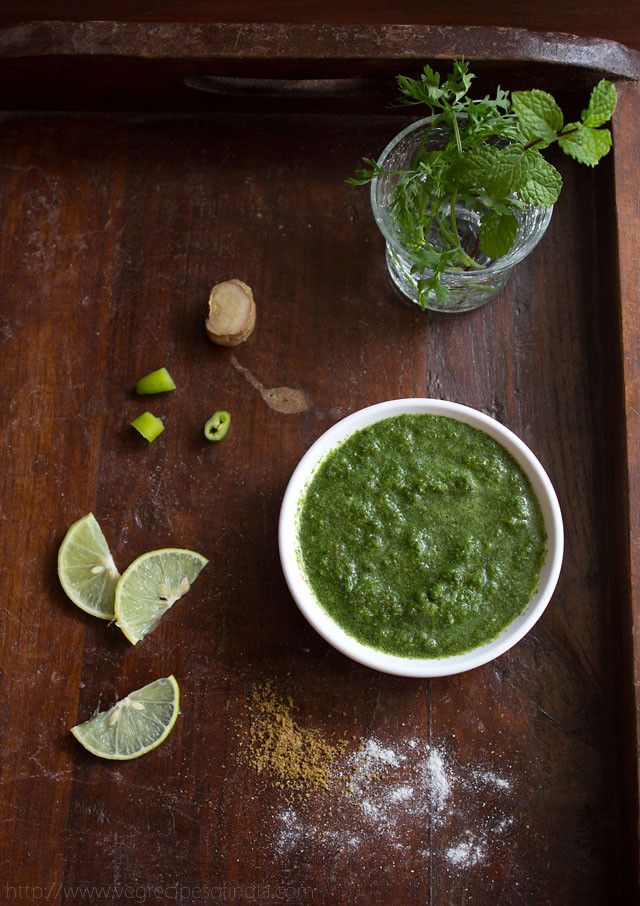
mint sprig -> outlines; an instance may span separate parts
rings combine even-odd
[[[518,237],[519,213],[525,204],[549,208],[557,201],[563,184],[558,170],[540,153],[554,143],[578,162],[594,167],[611,147],[611,132],[604,125],[612,117],[617,101],[615,86],[603,79],[594,88],[579,121],[566,124],[564,114],[552,95],[539,89],[509,93],[498,87],[495,96],[475,99],[468,96],[474,77],[463,58],[455,61],[446,79],[426,65],[418,79],[398,75],[397,82],[403,105],[426,105],[433,119],[409,166],[401,174],[392,196],[391,211],[399,239],[410,259],[422,308],[431,294],[444,303],[449,292],[442,278],[446,272],[480,269],[490,260],[507,255]],[[480,216],[479,236],[474,248],[463,247],[456,220],[456,204],[461,203]],[[365,166],[346,181],[351,185],[364,185],[383,173],[372,158],[364,158]],[[440,147],[428,143],[438,126],[446,136]]]
[[[612,83],[606,80],[601,80],[592,91],[588,107],[582,111],[580,122],[570,124],[558,138],[558,142],[563,151],[581,163],[594,167],[609,151],[612,143],[611,133],[608,128],[602,128],[612,117],[617,105],[617,93]]]
[[[617,94],[614,85],[610,82],[603,79],[593,88],[588,107],[588,108],[582,112],[581,120],[586,126],[595,128],[601,126],[612,118],[617,105]]]
[[[609,128],[594,128],[582,123],[574,123],[572,133],[559,139],[560,147],[570,156],[579,162],[593,167],[598,164],[601,158],[607,154],[611,146],[611,134]]]
[[[564,125],[563,113],[553,97],[547,92],[537,89],[527,91],[520,91],[512,92],[511,99],[513,108],[518,117],[520,131],[525,141],[531,141],[537,144],[546,146],[554,141]]]
[[[480,245],[489,257],[496,258],[503,256],[512,246],[517,234],[518,222],[514,214],[510,211],[501,211],[495,208],[488,211],[482,219],[480,226]]]
[[[556,202],[560,194],[562,186],[562,177],[556,168],[546,160],[538,150],[531,148],[523,156],[527,161],[525,176],[525,181],[516,190],[521,200],[527,203],[542,207],[549,207]]]

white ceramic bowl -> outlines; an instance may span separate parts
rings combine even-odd
[[[311,625],[334,647],[349,657],[372,668],[391,674],[418,677],[431,677],[451,675],[477,667],[499,656],[521,639],[539,619],[553,594],[560,573],[564,543],[563,523],[557,496],[543,467],[528,447],[512,432],[494,419],[472,408],[447,401],[417,398],[387,401],[358,411],[332,426],[314,443],[300,461],[289,482],[284,497],[279,518],[279,547],[282,566],[289,589],[298,606]],[[483,431],[506,448],[527,475],[540,505],[547,536],[547,551],[541,572],[539,586],[524,612],[512,622],[492,641],[463,654],[436,658],[415,658],[393,655],[363,644],[345,632],[318,602],[306,579],[299,548],[298,533],[299,504],[314,473],[330,452],[355,431],[386,418],[402,414],[423,414],[427,413],[451,417]]]

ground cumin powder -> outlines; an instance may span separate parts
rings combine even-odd
[[[335,761],[344,752],[344,745],[331,745],[317,729],[303,729],[295,720],[292,713],[294,708],[292,699],[281,696],[269,681],[252,688],[249,701],[250,720],[249,735],[249,762],[258,773],[267,772],[272,775],[274,785],[306,799],[314,792],[329,789],[333,782],[340,777],[335,767]]]

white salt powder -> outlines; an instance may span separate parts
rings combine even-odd
[[[497,788],[506,790],[510,789],[511,784],[507,779],[498,775],[492,771],[486,770],[484,771],[475,771],[473,776],[477,779],[486,784],[491,785]]]
[[[451,790],[451,785],[445,767],[442,752],[435,748],[431,748],[426,759],[422,764],[421,769],[426,779],[427,789],[431,806],[438,812],[442,812],[445,806]]]
[[[445,852],[445,856],[448,862],[458,868],[468,868],[472,867],[485,859],[487,855],[487,848],[486,843],[483,839],[477,840],[471,832],[467,832],[466,837],[454,846],[449,847]]]
[[[392,748],[385,748],[380,745],[379,741],[374,738],[369,738],[366,742],[362,751],[355,754],[361,756],[362,763],[369,765],[380,764],[398,766],[400,761],[405,759],[405,755],[398,755]]]
[[[331,830],[324,830],[319,835],[319,839],[324,843],[331,843],[337,850],[346,848],[353,849],[357,849],[360,845],[362,841],[358,836],[343,831]]]
[[[294,849],[303,841],[306,830],[297,812],[292,808],[287,808],[278,815],[279,828],[276,843],[276,848],[281,855]]]
[[[369,819],[379,820],[381,816],[381,809],[369,800],[367,799],[362,801],[361,806],[362,811]]]
[[[361,748],[355,752],[347,759],[346,770],[350,778],[349,786],[352,793],[360,793],[371,777],[381,771],[391,767],[397,768],[402,761],[406,760],[406,755],[398,754],[392,749],[383,747],[376,738],[368,738]]]
[[[346,849],[358,849],[362,841],[360,837],[355,834],[348,828],[326,828],[320,829],[313,824],[304,822],[294,808],[287,808],[279,814],[277,819],[279,824],[276,846],[277,852],[282,855],[301,850],[308,840],[319,841],[328,848],[336,852]]]
[[[477,835],[468,830],[460,841],[445,851],[445,857],[450,864],[457,868],[470,868],[486,860],[490,853],[493,844],[494,848],[501,834],[514,824],[513,816],[502,816],[501,818],[491,821]]]
[[[428,848],[415,849],[415,839],[407,840],[405,834],[420,821],[424,827],[445,828],[450,832],[458,828],[461,834],[442,854],[449,865],[456,869],[472,868],[494,856],[506,829],[514,825],[515,817],[508,809],[512,782],[487,763],[468,765],[458,763],[446,749],[412,738],[392,748],[372,737],[365,740],[359,750],[346,755],[336,766],[336,772],[345,778],[345,788],[336,787],[314,806],[314,817],[311,822],[307,816],[308,804],[286,807],[275,817],[273,842],[278,854],[301,853],[305,847],[319,843],[332,855],[346,850],[363,853],[377,840],[404,856],[422,854],[426,858],[430,856]]]
[[[389,794],[389,800],[393,803],[404,802],[412,797],[414,792],[413,787],[406,786],[402,786],[391,790]]]

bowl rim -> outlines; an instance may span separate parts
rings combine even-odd
[[[419,397],[389,400],[360,409],[339,421],[322,434],[302,456],[287,485],[279,514],[278,537],[280,559],[286,583],[299,609],[310,624],[329,644],[353,660],[378,671],[400,676],[427,678],[452,675],[481,666],[501,655],[523,638],[541,617],[556,587],[561,568],[564,548],[563,520],[556,492],[542,465],[527,445],[512,431],[490,416],[474,408],[450,401]],[[305,578],[299,553],[298,536],[299,504],[314,473],[327,456],[348,437],[361,428],[393,416],[403,414],[435,414],[451,417],[481,430],[503,445],[527,475],[542,511],[547,537],[547,550],[540,574],[540,582],[526,609],[494,639],[463,654],[434,658],[416,658],[394,655],[366,645],[349,635],[324,609],[316,598]]]

